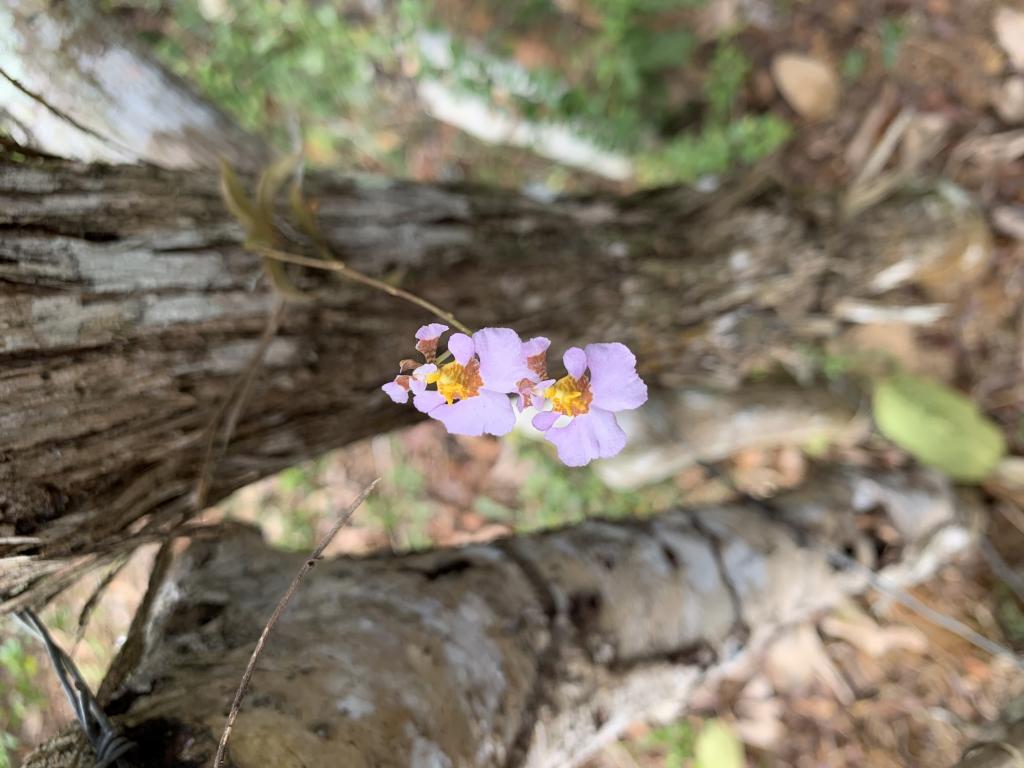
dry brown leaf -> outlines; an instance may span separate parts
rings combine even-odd
[[[1024,77],[1014,76],[1005,80],[997,90],[993,98],[993,105],[996,111],[1004,122],[1013,125],[1024,121]]]
[[[1024,241],[1024,207],[1018,206],[1001,206],[994,209],[992,213],[992,218],[995,229],[1001,233],[1020,241]]]
[[[766,651],[763,670],[777,692],[787,694],[797,694],[810,689],[815,682],[823,684],[839,702],[847,705],[854,701],[854,694],[832,661],[813,625],[805,624],[793,628],[778,637]]]
[[[903,625],[880,626],[875,620],[852,603],[848,603],[837,611],[823,619],[820,626],[826,634],[846,642],[872,657],[878,658],[894,650],[906,650],[919,654],[924,653],[928,647],[928,640],[922,632],[914,627]]]
[[[993,23],[997,39],[1009,58],[1015,69],[1024,71],[1024,12],[1004,6],[998,9],[995,15]]]
[[[827,119],[836,113],[840,97],[839,80],[833,68],[827,63],[816,57],[794,52],[780,53],[774,57],[771,67],[773,76],[780,91],[787,102],[800,116],[813,121]]]

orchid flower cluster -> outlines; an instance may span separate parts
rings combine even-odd
[[[548,376],[546,359],[550,341],[542,336],[523,341],[512,328],[485,328],[470,335],[455,332],[448,338],[446,354],[438,355],[439,342],[449,326],[437,322],[422,326],[416,333],[416,350],[423,356],[423,363],[409,359],[401,361],[399,376],[381,387],[395,403],[405,404],[412,395],[414,408],[443,423],[449,433],[472,436],[508,434],[516,424],[516,410],[536,409],[531,423],[556,447],[559,458],[568,466],[584,466],[594,459],[615,457],[624,447],[627,439],[614,413],[637,408],[647,401],[647,387],[636,372],[636,357],[621,343],[599,343],[568,349],[562,357],[567,374],[557,380]]]

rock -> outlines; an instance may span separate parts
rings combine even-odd
[[[827,63],[813,56],[792,52],[777,54],[771,64],[772,73],[779,90],[787,102],[800,116],[813,121],[827,119],[836,113],[838,106],[840,93],[838,76],[833,68]]]
[[[1004,6],[999,8],[994,17],[993,24],[996,36],[1000,44],[1008,56],[1014,68],[1020,71],[1024,71],[1024,12]]]

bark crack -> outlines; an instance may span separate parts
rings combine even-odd
[[[723,543],[720,537],[700,520],[696,511],[686,510],[689,522],[697,534],[703,537],[708,543],[721,579],[729,595],[735,615],[733,627],[730,631],[730,637],[735,636],[741,644],[749,637],[751,631],[746,619],[743,603],[738,590],[725,564],[723,552]]]
[[[56,116],[81,131],[104,143],[123,151],[131,152],[129,148],[125,147],[114,140],[83,124],[67,113],[51,104],[39,94],[31,90],[18,80],[0,68],[0,76],[7,80],[12,86]]]

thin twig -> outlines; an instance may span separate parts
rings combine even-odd
[[[321,270],[336,272],[351,280],[384,292],[394,297],[402,299],[422,308],[433,314],[467,335],[471,335],[472,331],[469,327],[457,320],[453,314],[414,294],[362,273],[353,269],[343,262],[303,256],[261,245],[256,245],[252,247],[263,256],[279,261]]]
[[[268,318],[259,343],[244,372],[215,413],[208,426],[202,464],[196,484],[195,495],[195,507],[200,510],[204,507],[215,471],[229,444],[260,366],[270,344],[276,335],[285,307],[285,302],[279,298]]]
[[[930,623],[946,630],[978,648],[994,656],[1008,658],[1020,668],[1024,669],[1024,661],[1010,649],[979,633],[961,622],[930,607],[900,588],[887,582],[884,578],[862,563],[838,551],[830,551],[827,557],[847,568],[859,571],[874,589],[895,600],[908,609]]]
[[[91,616],[107,589],[114,580],[130,562],[130,555],[124,555],[104,576],[92,592],[80,611],[76,630],[69,655],[74,658],[78,648],[86,633]]]
[[[322,556],[323,552],[343,526],[347,523],[356,510],[379,483],[381,478],[377,478],[364,489],[339,517],[305,562],[274,609],[259,638],[245,670],[231,706],[225,727],[220,740],[214,762],[214,768],[222,768],[226,754],[227,745],[243,699],[249,687],[259,657],[271,632],[295,594],[302,580]]]

